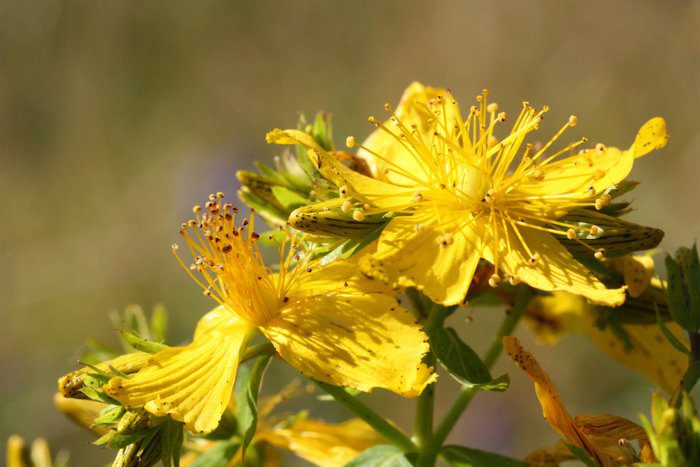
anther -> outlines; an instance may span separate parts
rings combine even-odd
[[[306,268],[306,272],[310,273],[311,271],[312,273],[312,267],[310,266]]]
[[[339,195],[341,199],[347,199],[348,197],[348,190],[346,186],[341,186],[339,190]]]
[[[605,249],[601,248],[602,249],[598,249],[594,254],[594,257],[599,260],[603,259],[605,255]]]
[[[499,107],[497,103],[490,103],[489,105],[488,103],[487,110],[488,112],[493,113],[497,112]]]
[[[545,176],[544,172],[542,169],[538,168],[536,169],[535,169],[532,175],[532,178],[537,181],[541,181],[544,180]]]
[[[352,148],[355,146],[356,142],[354,136],[348,136],[346,139],[346,144],[347,148]]]
[[[179,246],[176,244],[172,244],[171,247],[173,251],[174,249],[174,251],[179,249]]]
[[[596,144],[596,150],[600,152],[603,152],[605,149],[605,145],[601,143],[597,143],[599,144]]]
[[[192,210],[194,214],[201,212],[201,208],[202,209],[200,205],[195,205]]]
[[[566,235],[569,240],[573,240],[577,237],[576,232],[573,228],[569,228],[571,229],[568,229]]]
[[[419,223],[414,226],[414,230],[417,232],[421,230],[422,228],[422,224]]]
[[[509,279],[508,278],[510,284],[514,286],[519,284],[521,281],[521,279],[516,275],[512,276],[510,276]]]
[[[596,191],[594,187],[593,186],[589,186],[588,189],[588,193],[591,197],[596,195]]]
[[[612,197],[608,194],[607,193],[598,198],[595,202],[595,207],[597,210],[601,210],[612,202]]]
[[[501,277],[497,274],[492,274],[489,279],[488,282],[489,285],[493,288],[497,287],[501,281]]]
[[[568,120],[568,123],[570,127],[576,126],[577,122],[577,116],[573,115],[571,115]]]
[[[387,175],[389,174],[390,170],[388,167],[384,167],[381,169],[381,173],[386,176]]]
[[[212,193],[208,197],[210,201],[215,201],[216,199],[216,195]]]
[[[413,197],[413,201],[416,203],[419,203],[423,201],[423,196],[420,192],[416,192]]]
[[[599,235],[602,231],[602,229],[596,225],[592,225],[590,228],[590,234],[594,236],[595,236]]]
[[[368,116],[368,122],[372,124],[375,124],[376,122],[376,120],[374,116],[370,116],[369,118]]]
[[[445,247],[453,244],[454,243],[454,239],[452,234],[450,233],[446,233],[438,237],[438,242],[441,246]]]
[[[540,257],[539,253],[534,253],[529,259],[528,261],[531,265],[535,265],[536,264],[540,261]]]
[[[357,210],[353,212],[352,216],[354,220],[360,222],[364,220],[365,219],[365,215],[359,210]]]
[[[216,194],[217,198],[224,198],[224,196],[225,196],[223,192],[217,192]]]
[[[507,116],[506,112],[500,112],[497,116],[497,120],[501,122],[505,122],[507,118]]]
[[[385,103],[384,106],[385,110],[390,111],[392,110],[392,106],[388,103]]]
[[[353,204],[349,201],[347,200],[343,202],[341,206],[341,211],[345,213],[349,213],[353,206]]]

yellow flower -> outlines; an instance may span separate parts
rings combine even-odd
[[[627,337],[627,342],[623,342],[609,325],[602,329],[597,325],[597,317],[601,312],[580,296],[560,291],[548,296],[536,297],[523,318],[539,340],[551,345],[564,335],[576,333],[586,334],[605,354],[645,376],[670,395],[675,391],[684,374],[687,357],[668,342],[657,323],[620,323],[621,329]],[[636,298],[641,296],[653,299],[663,299],[663,285],[656,279],[652,279],[655,264],[650,256],[626,256],[605,262],[623,275],[629,296]],[[688,347],[687,335],[677,323],[667,322],[667,327],[679,341]],[[634,305],[631,301],[624,304],[622,311]]]
[[[340,188],[341,195],[364,207],[364,215],[389,211],[395,214],[381,234],[376,252],[361,264],[365,272],[392,285],[417,287],[435,301],[449,306],[463,302],[478,260],[483,257],[497,268],[490,282],[494,286],[507,277],[513,284],[522,281],[542,290],[564,290],[583,295],[597,303],[615,306],[624,302],[624,289],[609,290],[567,251],[557,238],[582,240],[600,235],[598,226],[580,227],[561,218],[572,209],[587,206],[601,208],[609,202],[607,191],[627,176],[635,159],[665,145],[667,138],[664,119],[655,118],[644,124],[631,148],[625,151],[602,145],[572,155],[572,151],[587,140],[582,139],[555,151],[553,145],[566,129],[577,124],[573,115],[551,140],[542,145],[524,144],[528,134],[538,128],[548,108],[537,111],[526,103],[508,134],[498,140],[495,127],[507,119],[495,103],[487,104],[486,90],[465,118],[450,92],[413,83],[407,89],[396,111],[386,105],[392,117],[384,123],[369,119],[378,128],[360,148],[376,177],[370,178],[352,171],[333,158],[304,133],[292,130],[275,130],[268,134],[268,141],[280,144],[304,144],[320,172]],[[355,138],[349,137],[347,146],[356,146]]]
[[[261,399],[258,406],[258,425],[252,442],[267,443],[262,446],[263,464],[267,466],[279,465],[279,455],[272,446],[290,451],[317,466],[330,467],[341,467],[365,450],[376,445],[386,443],[385,439],[361,419],[352,419],[339,423],[329,423],[319,419],[310,419],[301,414],[290,417],[285,414],[269,415],[279,404],[300,393],[298,381],[294,380],[277,394]],[[214,442],[202,440],[193,440],[189,453],[181,460],[181,465],[186,466],[191,465],[203,453],[214,446]],[[239,448],[227,464],[233,466],[245,466]],[[235,397],[228,403],[232,410],[235,405]]]
[[[140,406],[157,416],[169,415],[176,420],[183,421],[190,430],[198,433],[211,431],[216,427],[231,395],[240,355],[247,343],[258,330],[267,337],[282,358],[306,376],[333,384],[369,391],[376,387],[385,388],[407,397],[417,396],[435,377],[430,368],[420,361],[428,350],[427,338],[408,311],[400,307],[392,296],[377,293],[377,284],[358,275],[356,264],[338,261],[323,266],[319,263],[306,261],[293,241],[288,255],[283,244],[279,246],[280,262],[279,273],[274,273],[264,264],[257,244],[258,234],[254,232],[254,215],[236,226],[237,208],[221,201],[223,194],[212,195],[204,210],[195,206],[196,219],[184,224],[181,231],[194,258],[194,264],[186,268],[207,294],[211,296],[221,305],[200,319],[191,345],[166,349],[154,355],[148,365],[129,378],[114,377],[105,387],[107,393],[128,407]]]
[[[298,456],[318,466],[329,467],[341,467],[367,448],[387,442],[363,421],[359,419],[353,419],[340,423],[328,423],[322,420],[303,419],[293,423],[289,428],[268,428],[261,431],[256,435],[258,439],[266,441],[273,445],[293,452]]]
[[[518,339],[512,336],[504,336],[503,341],[505,352],[523,369],[534,384],[536,394],[542,408],[544,418],[564,439],[567,443],[582,449],[601,466],[627,465],[635,461],[635,454],[629,445],[620,441],[633,440],[638,442],[643,462],[655,462],[648,438],[643,428],[627,419],[607,414],[593,416],[581,415],[574,419],[566,409],[554,384],[532,355],[522,347]],[[528,460],[533,462],[547,460],[547,465],[572,458],[560,447],[537,452]],[[552,456],[559,456],[555,460]]]

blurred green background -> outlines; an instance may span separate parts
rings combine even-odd
[[[505,111],[518,112],[522,100],[553,107],[541,136],[549,134],[572,113],[580,118],[571,140],[585,133],[593,140],[627,148],[646,119],[658,115],[666,117],[672,137],[666,149],[639,161],[631,177],[645,183],[633,193],[636,209],[629,219],[665,228],[664,251],[691,243],[700,231],[698,184],[700,180],[700,4],[688,1],[545,1],[335,2],[321,1],[199,2],[73,1],[0,2],[0,194],[3,200],[0,236],[0,371],[0,440],[15,432],[29,438],[45,435],[54,446],[70,449],[74,465],[98,465],[112,454],[87,445],[91,438],[55,412],[51,400],[57,377],[73,368],[83,339],[88,335],[115,342],[107,313],[135,302],[148,308],[161,301],[171,311],[174,342],[185,342],[197,318],[213,305],[172,259],[170,247],[191,207],[212,192],[236,193],[235,171],[257,159],[269,162],[279,148],[265,144],[266,130],[295,125],[297,111],[332,110],[338,143],[351,133],[360,139],[371,130],[365,117],[382,114],[384,101],[395,103],[411,80],[449,87],[466,106],[486,86]],[[573,414],[610,411],[636,419],[639,410],[647,410],[651,383],[604,357],[588,340],[573,337],[553,349],[532,348],[559,386]],[[511,392],[479,395],[451,438],[455,442],[521,456],[533,448],[554,443],[558,437],[544,422],[529,381],[504,359],[496,371],[513,373]],[[473,309],[453,319],[478,350],[483,348],[501,313]],[[368,400],[390,410],[396,422],[410,428],[409,402],[384,393]],[[266,379],[266,391],[274,390],[295,375],[277,363]],[[345,413],[319,402],[312,413],[339,420]],[[452,400],[448,389],[437,393],[440,413]],[[528,330],[518,332],[530,344]]]

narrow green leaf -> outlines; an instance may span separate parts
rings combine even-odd
[[[687,355],[690,355],[690,350],[685,347],[675,336],[668,328],[662,318],[658,308],[655,303],[656,316],[657,322],[662,332],[671,345],[681,352]]]
[[[364,451],[346,464],[345,467],[410,467],[413,465],[410,459],[416,456],[404,453],[398,447],[391,445],[378,445],[370,448]]]
[[[491,383],[493,379],[488,369],[477,354],[466,344],[460,339],[454,329],[450,328],[441,328],[427,331],[429,335],[431,344],[431,348],[437,359],[448,372],[452,376],[462,384],[466,385],[483,384]]]
[[[271,359],[271,355],[263,355],[257,359],[251,370],[246,384],[241,386],[237,395],[240,404],[237,408],[237,415],[239,426],[239,432],[242,438],[241,447],[243,457],[245,457],[245,452],[255,433],[257,424],[257,403],[258,395],[263,375]]]
[[[442,447],[440,454],[452,467],[478,467],[487,466],[510,467],[525,467],[528,465],[521,461],[495,453],[469,448],[463,446],[450,445]]]

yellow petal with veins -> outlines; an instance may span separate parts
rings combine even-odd
[[[415,286],[434,301],[447,306],[455,305],[464,301],[473,275],[479,260],[481,239],[472,223],[458,219],[451,223],[438,225],[434,215],[430,214],[394,218],[381,234],[376,253],[362,258],[360,265],[365,273],[393,287],[404,287]]]
[[[268,442],[278,447],[291,451],[300,457],[318,466],[329,467],[342,467],[363,451],[373,446],[385,443],[385,440],[368,425],[360,419],[353,419],[337,424],[327,423],[321,420],[304,419],[294,423],[291,427],[282,429],[270,429],[261,431],[256,434],[257,438]]]
[[[509,226],[507,230],[502,227],[497,233],[499,242],[498,267],[504,269],[507,273],[536,288],[547,291],[563,290],[584,296],[595,303],[613,307],[621,305],[625,299],[625,288],[609,289],[603,284],[585,267],[574,259],[570,253],[549,233],[524,227],[518,229],[522,238],[522,242],[513,227]],[[495,264],[495,256],[490,241],[484,251],[484,258]],[[533,261],[535,254],[540,256]],[[524,248],[523,241],[528,248]]]
[[[301,131],[295,130],[285,130],[275,129],[267,134],[267,142],[278,144],[301,144],[306,148],[312,161],[321,174],[339,187],[346,187],[348,195],[363,201],[370,202],[381,208],[390,210],[397,206],[403,206],[412,199],[415,189],[398,187],[363,175],[350,169],[329,154],[315,142],[311,136]]]
[[[290,300],[278,316],[260,328],[275,347],[282,358],[306,376],[329,383],[369,391],[376,387],[385,388],[407,397],[419,396],[425,386],[435,379],[431,369],[421,361],[429,348],[427,337],[420,329],[411,313],[400,307],[392,297],[376,294],[338,294],[293,298],[294,293],[290,292]]]
[[[143,407],[156,416],[170,415],[173,419],[184,422],[188,429],[196,433],[206,433],[215,429],[230,399],[236,375],[240,352],[254,330],[250,325],[234,317],[223,308],[219,307],[205,316],[197,329],[195,340],[191,345],[166,349],[154,355],[146,366],[130,378],[114,377],[104,387],[106,392],[126,407]]]

